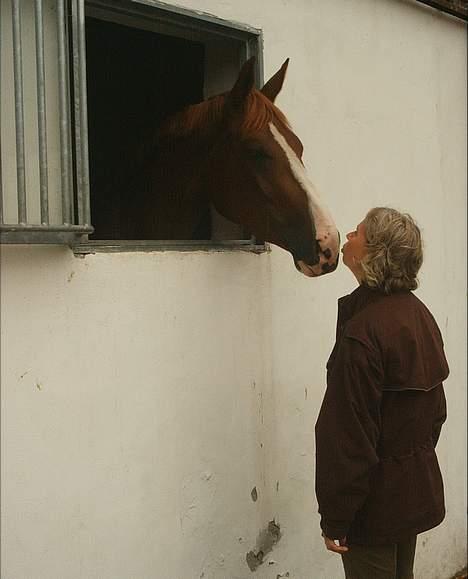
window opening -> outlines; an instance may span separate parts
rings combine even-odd
[[[90,165],[91,214],[95,231],[93,239],[142,239],[138,225],[139,207],[138,189],[145,186],[145,165],[157,156],[156,133],[162,122],[173,114],[189,105],[203,101],[205,51],[202,43],[88,17],[86,21],[89,146]],[[210,209],[207,205],[202,211],[206,214],[194,239],[211,239]],[[132,216],[135,220],[134,224],[125,223]],[[164,191],[157,191],[157,195],[164,195]]]
[[[194,211],[197,225],[189,237],[181,234],[175,207],[170,209],[169,193],[155,183],[151,185],[159,199],[154,212],[165,216],[164,226],[158,225],[158,235],[149,234],[141,224],[148,211],[141,201],[141,193],[148,184],[148,163],[155,163],[158,157],[157,132],[165,120],[185,107],[230,89],[235,81],[242,63],[256,47],[258,37],[235,31],[217,29],[215,34],[194,18],[181,25],[177,18],[167,21],[157,12],[134,10],[115,10],[101,2],[89,2],[86,21],[91,215],[95,230],[90,241],[142,240],[161,242],[187,241],[220,242],[231,241],[252,242],[250,234],[218,214],[212,205],[201,196]]]

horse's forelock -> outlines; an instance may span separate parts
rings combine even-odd
[[[192,105],[170,118],[163,126],[160,131],[160,137],[174,139],[197,135],[205,135],[211,133],[218,125],[224,116],[226,95],[222,94],[211,98],[198,104]],[[254,132],[266,128],[270,122],[277,120],[289,127],[289,124],[284,114],[266,97],[259,90],[254,90],[248,95],[244,114],[239,120],[238,130],[245,132]]]
[[[253,90],[250,94],[247,100],[245,114],[238,129],[249,132],[253,132],[261,130],[269,126],[270,123],[276,120],[289,127],[289,122],[283,113],[265,96],[259,90]]]

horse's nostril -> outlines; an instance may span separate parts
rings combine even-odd
[[[323,254],[326,259],[330,259],[332,255],[331,250],[328,248],[323,251]]]
[[[324,274],[325,273],[330,273],[334,271],[337,268],[338,264],[338,259],[333,263],[326,263],[322,264],[321,268]]]

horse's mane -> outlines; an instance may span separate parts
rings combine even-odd
[[[190,136],[201,136],[209,134],[219,123],[223,117],[224,109],[227,93],[210,98],[198,104],[192,105],[181,111],[164,123],[159,132],[160,138],[171,139],[186,138]],[[247,96],[245,112],[238,127],[239,131],[253,132],[263,129],[273,120],[277,120],[288,126],[290,126],[284,114],[266,97],[259,90],[254,90]]]

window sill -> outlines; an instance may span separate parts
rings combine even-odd
[[[200,240],[160,240],[156,241],[146,240],[92,240],[86,243],[73,244],[72,249],[75,255],[81,256],[89,254],[100,253],[141,252],[169,251],[186,252],[202,251],[211,252],[242,251],[256,253],[263,253],[270,250],[269,245],[265,243],[259,243],[255,241],[249,240],[204,241]]]

